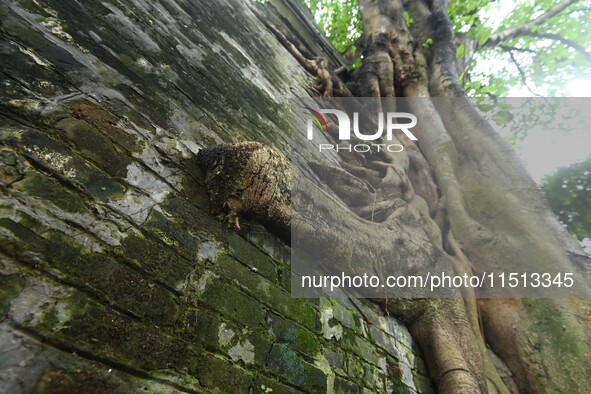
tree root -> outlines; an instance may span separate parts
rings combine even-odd
[[[318,254],[319,261],[325,258],[322,253],[328,253],[333,260],[344,262],[351,258],[349,254],[351,243],[358,255],[355,261],[367,261],[367,256],[383,256],[367,265],[354,268],[362,272],[375,272],[379,269],[380,259],[395,255],[394,250],[398,242],[410,242],[423,250],[421,258],[409,254],[409,265],[436,264],[444,269],[452,262],[428,241],[406,239],[415,231],[421,231],[422,225],[412,221],[413,216],[408,214],[407,204],[398,207],[382,224],[360,221],[353,212],[349,212],[310,182],[299,186],[295,196],[289,196],[292,179],[292,169],[283,158],[261,143],[248,142],[235,144],[226,144],[199,151],[197,161],[205,174],[205,181],[215,210],[225,210],[231,215],[250,215],[285,235],[290,233],[292,224],[302,236],[303,242],[308,242],[311,246],[326,245],[328,241],[335,248]],[[396,300],[378,301],[387,313],[391,313],[407,324],[413,336],[424,352],[430,373],[437,383],[441,393],[486,393],[487,388],[482,357],[464,304],[459,295],[451,299]],[[346,192],[356,202],[369,203],[371,199],[362,196],[371,192],[364,182],[345,170],[324,166],[317,163],[311,166],[328,178],[344,177],[346,189],[336,191],[337,195]],[[335,229],[326,228],[320,229],[317,223],[341,223],[344,219],[345,226]],[[291,202],[301,207],[296,222],[291,217]],[[305,206],[322,206],[307,216]],[[347,248],[340,245],[344,238],[349,244]],[[406,218],[402,221],[397,219],[400,214]],[[353,231],[343,236],[340,232]],[[299,177],[297,182],[307,182]],[[368,243],[372,238],[378,241]],[[385,243],[381,239],[392,240]]]

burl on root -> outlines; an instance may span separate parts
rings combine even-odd
[[[247,216],[259,221],[284,238],[289,239],[289,230],[291,226],[290,199],[291,181],[291,167],[288,161],[272,149],[258,142],[245,142],[233,144],[224,144],[202,149],[197,153],[196,162],[205,174],[205,183],[210,196],[211,205],[214,214],[223,212],[226,216],[225,221],[236,229],[240,229],[239,216]]]

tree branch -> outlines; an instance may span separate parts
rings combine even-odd
[[[529,86],[527,82],[526,74],[525,73],[514,56],[512,51],[509,51],[508,53],[512,61],[515,65],[517,69],[523,84],[528,90],[529,92],[538,97],[542,97],[543,96],[539,94],[534,92]]]
[[[560,42],[565,45],[575,50],[581,54],[585,59],[591,63],[591,53],[587,52],[583,46],[572,40],[566,38],[558,34],[552,33],[529,32],[527,35],[533,37],[548,39]]]
[[[499,49],[500,48],[507,52],[513,51],[520,52],[534,53],[534,54],[538,53],[536,51],[528,48],[522,48],[513,46],[503,45],[499,45]]]
[[[566,0],[551,8],[543,14],[530,22],[509,28],[505,30],[492,35],[489,38],[481,47],[482,48],[492,47],[500,43],[526,35],[531,32],[532,27],[538,26],[549,19],[557,15],[571,5],[579,1],[580,0]]]

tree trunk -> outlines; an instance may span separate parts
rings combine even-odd
[[[465,97],[456,74],[454,38],[443,1],[423,2],[371,1],[359,0],[363,20],[365,45],[363,63],[349,84],[353,96],[447,97],[447,100],[409,99],[411,112],[423,115],[424,119],[418,126],[419,149],[407,145],[410,165],[406,170],[417,197],[426,201],[434,220],[437,210],[444,206],[450,228],[440,227],[448,244],[438,245],[459,262],[461,273],[472,267],[477,274],[493,267],[507,271],[516,266],[542,269],[557,268],[566,272],[585,272],[588,259],[551,213],[541,193],[512,152]],[[462,320],[473,322],[475,336],[483,335],[470,350],[463,349],[464,331],[458,329],[456,339],[450,326],[446,331],[451,343],[437,341],[437,323],[426,339],[420,337],[420,330],[427,330],[421,323],[418,333],[410,326],[421,346],[431,354],[427,359],[436,380],[452,371],[461,371],[457,375],[439,383],[442,392],[475,392],[477,382],[483,392],[481,373],[487,376],[490,390],[532,392],[585,391],[589,377],[586,365],[590,365],[589,304],[587,299],[493,299],[479,299],[477,306],[467,301]],[[514,376],[502,384],[485,347],[484,342],[507,364]],[[443,364],[429,358],[434,355],[448,353],[455,349],[464,356]],[[434,305],[426,309],[430,313],[455,315],[453,307]],[[413,21],[410,27],[405,24],[403,12],[408,12]],[[393,312],[404,319],[408,316],[391,306]],[[479,355],[465,356],[479,348]],[[429,38],[433,41],[431,45],[421,45]],[[410,206],[415,195],[405,199]],[[433,183],[437,184],[438,192],[433,192]]]

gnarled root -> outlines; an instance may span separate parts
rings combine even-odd
[[[412,234],[410,229],[402,231],[403,226],[418,230],[422,225],[417,222],[397,222],[397,215],[391,215],[385,223],[374,223],[360,219],[311,183],[306,183],[301,189],[307,196],[290,196],[292,169],[285,159],[269,148],[259,143],[248,142],[236,144],[226,144],[200,151],[197,160],[206,176],[206,183],[214,208],[230,210],[232,215],[250,215],[285,236],[291,233],[291,199],[321,207],[309,218],[305,215],[298,215],[298,221],[295,225],[300,226],[307,235],[303,241],[312,244],[316,242],[334,242],[335,246],[330,252],[333,259],[345,261],[352,256],[338,253],[350,253],[338,245],[345,239],[360,254],[355,261],[366,261],[367,255],[393,256],[394,244],[409,241],[426,254],[418,260],[416,256],[407,256],[419,265],[425,258],[445,269],[450,259],[426,240],[407,240],[404,234]],[[452,299],[378,300],[386,312],[394,315],[407,324],[413,336],[423,350],[430,373],[437,383],[441,394],[488,393],[482,357],[462,299]],[[356,202],[371,202],[362,194],[370,191],[365,184],[349,172],[316,164],[316,170],[329,176],[344,178],[346,188],[356,189],[348,195]],[[323,229],[320,233],[317,224],[319,220],[325,223],[339,223],[344,220],[347,224],[343,229]],[[368,265],[354,268],[367,272],[376,272],[375,261],[367,261]],[[412,220],[413,216],[405,213],[409,209],[405,204],[397,210],[407,220]],[[391,240],[387,242],[378,241],[367,246],[368,239]],[[398,266],[403,273],[406,267]],[[389,264],[401,264],[399,260]]]

